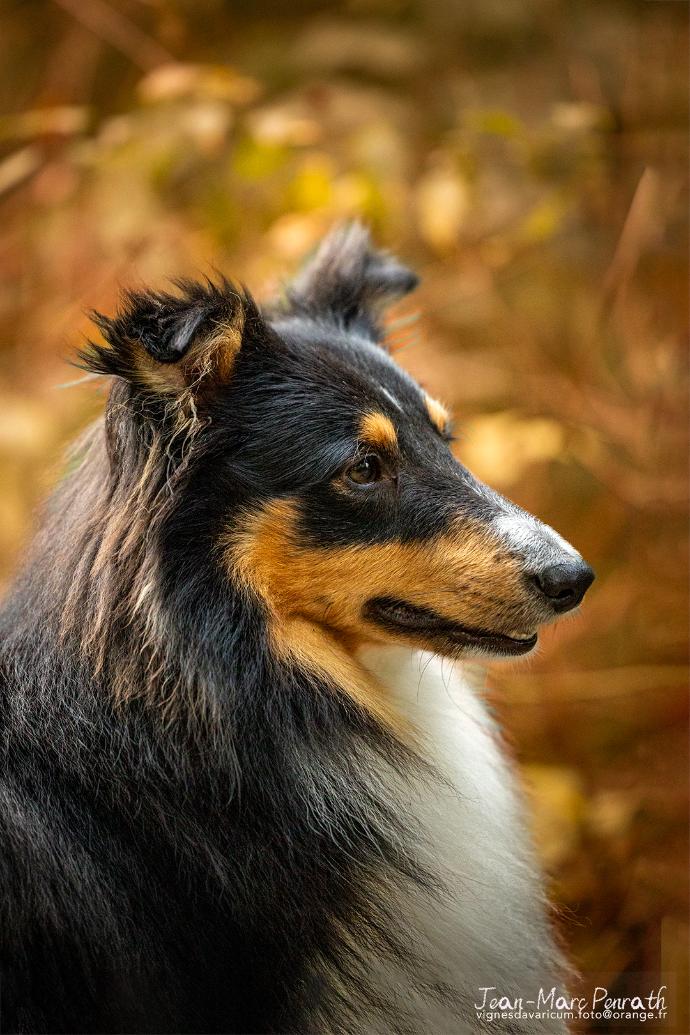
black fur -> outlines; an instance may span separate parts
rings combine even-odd
[[[408,1030],[408,1021],[375,985],[368,960],[386,961],[428,996],[441,996],[405,938],[406,918],[394,915],[394,894],[413,886],[435,895],[435,879],[416,861],[419,832],[404,803],[406,780],[434,778],[419,758],[341,687],[274,653],[263,600],[225,568],[221,545],[233,525],[271,499],[298,500],[303,542],[315,547],[429,539],[464,511],[480,519],[493,513],[496,498],[455,461],[427,413],[422,393],[382,349],[381,305],[415,286],[413,274],[372,248],[360,227],[333,236],[290,289],[284,303],[262,313],[245,293],[227,284],[181,284],[178,295],[131,293],[117,318],[97,320],[106,340],[81,357],[88,368],[114,377],[106,414],[77,449],[75,468],[52,497],[28,560],[0,613],[0,953],[0,1029],[4,1032],[270,1032]],[[400,442],[400,474],[365,493],[343,493],[337,479],[358,454],[358,422],[372,409],[396,420]],[[159,392],[160,378],[222,326],[240,327],[243,339],[226,382],[208,362],[186,380],[181,394]],[[150,382],[146,357],[161,365]]]
[[[342,327],[360,331],[373,340],[380,340],[382,332],[379,316],[387,304],[413,290],[419,281],[415,274],[392,257],[370,249],[367,231],[359,224],[352,224],[339,233],[328,237],[323,243],[315,256],[293,283],[288,292],[289,306],[292,311],[313,318],[326,319]]]

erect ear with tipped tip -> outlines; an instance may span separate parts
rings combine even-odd
[[[224,279],[217,283],[177,282],[179,294],[128,291],[116,316],[111,318],[94,312],[93,317],[107,344],[92,344],[79,354],[81,365],[90,371],[124,378],[136,388],[153,395],[174,396],[185,392],[197,394],[209,387],[229,379],[248,326],[255,330],[261,318],[254,302],[246,292],[237,290]]]
[[[327,236],[312,259],[307,263],[288,288],[288,305],[292,311],[330,319],[342,326],[356,328],[376,340],[380,340],[383,335],[380,320],[386,307],[415,288],[419,282],[417,276],[392,256],[373,247],[367,229],[358,223],[351,223],[336,229]]]

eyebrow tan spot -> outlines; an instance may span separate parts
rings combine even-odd
[[[431,421],[442,435],[446,430],[450,420],[450,416],[447,410],[441,403],[425,393],[425,405]]]
[[[381,412],[369,412],[363,416],[360,422],[359,431],[360,436],[366,443],[384,450],[394,450],[398,448],[398,442],[396,430],[391,420]]]

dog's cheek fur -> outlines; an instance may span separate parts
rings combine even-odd
[[[299,500],[272,501],[252,512],[225,534],[225,552],[228,577],[241,580],[264,602],[282,644],[287,640],[286,628],[300,618],[302,631],[309,622],[319,630],[332,630],[350,645],[388,639],[392,635],[366,618],[365,609],[370,599],[383,596],[399,599],[433,611],[447,619],[476,628],[511,631],[532,616],[519,561],[501,547],[479,520],[460,519],[438,534],[412,542],[396,541],[359,543],[343,546],[323,546],[305,537]],[[410,636],[411,642],[419,647],[419,638]]]

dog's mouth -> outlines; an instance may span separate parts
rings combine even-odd
[[[443,617],[431,610],[391,598],[373,598],[364,607],[364,617],[393,632],[411,634],[446,649],[471,647],[493,655],[506,656],[517,656],[525,654],[532,650],[537,641],[537,633],[525,637],[513,636],[478,628],[469,627]]]

